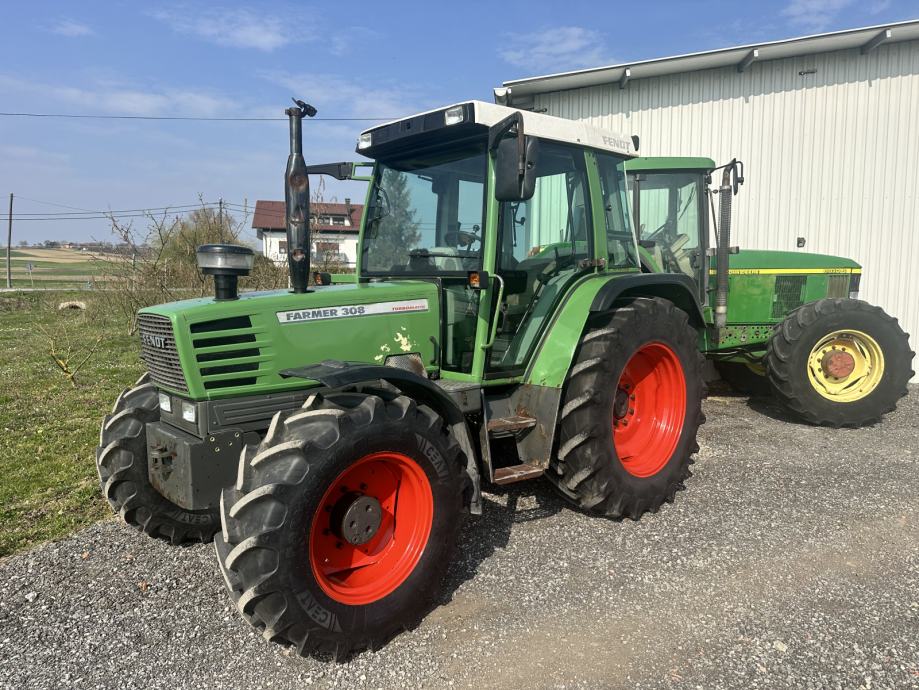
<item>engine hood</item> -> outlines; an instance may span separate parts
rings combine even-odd
[[[824,269],[820,271],[830,273],[834,272],[849,273],[861,268],[859,264],[848,258],[813,253],[741,249],[738,253],[730,257],[730,268],[732,272],[736,270],[759,270],[766,273],[771,269],[777,269],[783,272],[793,272],[797,269],[805,270]]]
[[[284,291],[243,293],[238,300],[219,302],[211,298],[187,300],[146,308],[139,312],[142,357],[157,385],[193,399],[208,399],[264,393],[304,387],[305,381],[280,378],[279,371],[332,359],[383,364],[390,354],[419,353],[427,367],[436,363],[435,343],[439,341],[439,304],[437,287],[432,282],[406,281],[319,286],[305,295]]]

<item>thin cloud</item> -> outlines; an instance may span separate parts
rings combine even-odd
[[[50,100],[56,104],[64,103],[79,108],[81,112],[89,114],[147,115],[158,116],[180,115],[202,117],[212,117],[237,112],[239,105],[234,99],[196,89],[152,87],[147,89],[140,89],[115,82],[98,83],[87,87],[56,84],[44,84],[23,80],[7,75],[0,74],[0,87],[8,92],[17,92]]]
[[[812,30],[819,31],[828,28],[837,18],[840,12],[854,4],[854,0],[792,0],[781,10],[781,15],[788,18],[791,24]]]
[[[196,12],[184,7],[180,9],[166,10],[158,10],[150,13],[152,17],[167,24],[172,30],[178,33],[195,36],[218,45],[259,50],[265,52],[271,52],[292,43],[296,39],[298,27],[302,31],[302,23],[285,21],[278,17],[243,8],[231,9],[212,8]]]
[[[605,37],[598,31],[575,26],[566,26],[531,33],[506,35],[507,47],[498,53],[507,63],[532,71],[547,71],[556,72],[579,68],[600,66],[615,62],[608,56]]]
[[[61,19],[47,29],[52,33],[67,37],[81,37],[93,35],[95,33],[91,27],[83,23],[68,19]]]

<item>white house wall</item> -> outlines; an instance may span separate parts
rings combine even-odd
[[[919,41],[885,44],[864,56],[857,49],[752,64],[744,73],[727,68],[633,80],[623,89],[614,84],[536,95],[536,108],[546,108],[549,114],[587,121],[603,128],[641,136],[640,155],[708,156],[722,163],[736,156],[745,162],[747,183],[735,200],[734,243],[749,248],[796,250],[796,237],[806,237],[806,247],[797,251],[827,253],[851,257],[864,265],[860,295],[898,317],[912,337],[914,350],[919,342],[919,208]]]

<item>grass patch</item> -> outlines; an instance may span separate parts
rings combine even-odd
[[[58,538],[109,514],[109,509],[100,492],[94,464],[94,454],[101,418],[110,411],[117,394],[136,380],[143,371],[135,338],[127,335],[123,323],[113,323],[96,304],[92,294],[57,292],[49,293],[6,293],[0,295],[0,406],[0,557],[42,541]],[[93,343],[100,334],[104,340],[77,375],[74,387],[50,359],[48,340],[41,328],[77,345]],[[87,311],[56,310],[57,303],[73,298],[87,302]]]

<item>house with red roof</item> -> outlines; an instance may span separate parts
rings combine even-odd
[[[343,203],[321,202],[310,205],[311,225],[311,248],[314,265],[318,267],[324,264],[336,264],[353,268],[356,264],[358,235],[364,205],[352,204],[350,199],[346,198]],[[286,263],[288,250],[286,233],[284,201],[257,200],[252,223],[262,244],[262,254],[278,264]]]

